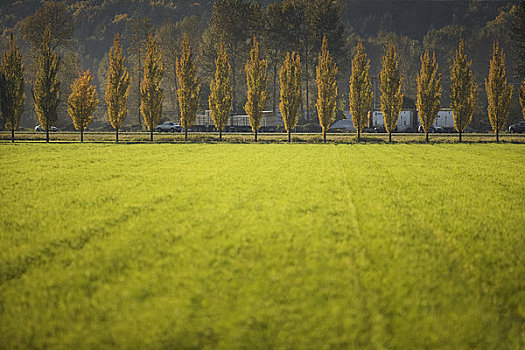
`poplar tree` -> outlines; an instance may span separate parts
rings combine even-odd
[[[512,96],[513,88],[510,84],[507,83],[505,67],[505,55],[496,41],[493,46],[493,55],[490,64],[489,77],[485,81],[485,85],[488,102],[488,114],[491,125],[496,135],[496,141],[499,142],[499,132],[504,126],[509,113],[509,109]]]
[[[60,89],[60,83],[58,79],[59,59],[56,52],[50,48],[51,31],[49,25],[44,32],[42,44],[38,58],[36,75],[32,91],[35,107],[35,111],[41,126],[46,130],[46,142],[49,142],[49,129],[57,120],[58,116],[58,112]]]
[[[353,124],[357,131],[358,137],[358,141],[360,141],[360,134],[362,130],[368,123],[368,113],[371,107],[373,99],[373,93],[370,75],[369,76],[370,61],[363,49],[361,41],[359,41],[357,47],[357,51],[352,60],[349,95],[349,105],[352,118]]]
[[[301,89],[301,63],[299,53],[292,52],[287,54],[279,73],[280,83],[280,102],[279,106],[283,120],[288,136],[288,142],[291,142],[291,131],[295,128],[297,124],[302,102]]]
[[[384,123],[386,130],[389,134],[389,142],[392,142],[392,132],[396,127],[402,107],[403,99],[403,93],[401,92],[402,82],[402,78],[398,66],[399,63],[396,50],[394,46],[390,44],[385,55],[382,59],[382,69],[380,73],[381,106],[381,108],[384,118]]]
[[[152,34],[148,39],[146,50],[146,55],[144,65],[144,75],[141,84],[141,105],[140,109],[145,123],[150,132],[150,138],[153,142],[153,132],[162,115],[162,104],[164,96],[163,90],[161,87],[161,82],[163,74],[163,70],[162,57],[157,44]]]
[[[423,129],[426,134],[426,142],[429,142],[429,131],[439,111],[442,90],[441,83],[441,74],[438,74],[438,65],[434,53],[431,60],[427,49],[421,57],[421,68],[420,73],[417,78],[417,84],[418,88],[417,93],[417,103],[418,113]]]
[[[11,30],[9,44],[6,48],[0,67],[0,107],[5,123],[6,129],[11,129],[11,139],[13,143],[15,131],[18,129],[25,102],[24,65],[22,60],[22,56],[14,41],[14,35]]]
[[[267,68],[267,60],[263,59],[259,60],[259,45],[255,36],[253,39],[253,46],[250,52],[250,58],[247,62],[245,68],[247,80],[247,101],[245,105],[245,110],[249,117],[249,119],[252,130],[255,134],[255,142],[257,142],[258,131],[260,127],[263,114],[263,110],[266,104],[267,98],[267,78],[266,74]]]
[[[338,70],[337,66],[334,60],[331,56],[328,50],[327,36],[324,36],[320,54],[319,55],[318,64],[316,68],[316,77],[318,96],[316,105],[320,124],[322,128],[323,139],[326,143],[326,133],[332,121],[334,120],[336,111],[337,85],[336,77]]]
[[[109,119],[112,126],[116,131],[116,141],[118,144],[118,133],[127,115],[128,110],[127,105],[127,101],[130,89],[131,82],[131,78],[125,65],[126,60],[119,39],[119,34],[115,34],[114,43],[109,53],[109,64],[105,97]]]
[[[222,140],[222,133],[227,124],[232,107],[232,85],[230,79],[231,69],[222,40],[218,45],[217,52],[215,79],[212,79],[210,86],[209,105],[212,112],[212,118],[215,125],[219,132],[219,140]]]
[[[76,130],[80,130],[81,134],[81,142],[83,142],[83,134],[85,129],[93,121],[93,114],[99,102],[97,96],[96,87],[92,83],[93,77],[89,70],[79,74],[79,76],[71,85],[71,89],[72,91],[68,98],[68,112],[72,119]]]
[[[477,100],[477,91],[478,87],[474,79],[472,71],[470,68],[472,61],[468,61],[463,48],[463,40],[459,40],[459,49],[456,52],[455,58],[451,67],[451,87],[450,104],[453,114],[455,128],[459,134],[459,142],[462,142],[462,133],[471,122]]]
[[[181,123],[185,131],[185,140],[188,141],[188,129],[194,124],[199,103],[199,98],[200,84],[197,76],[197,72],[190,45],[188,36],[185,32],[182,45],[182,54],[180,58],[176,60],[176,71],[179,87],[177,91],[178,99],[181,112]]]
[[[525,119],[525,80],[524,78],[522,84],[521,82],[520,93],[520,97],[521,111],[522,116],[523,114],[523,119]]]

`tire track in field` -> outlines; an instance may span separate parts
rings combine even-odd
[[[73,237],[59,239],[50,241],[42,247],[27,255],[18,257],[7,261],[0,266],[0,286],[10,281],[22,277],[32,266],[40,266],[52,261],[58,255],[65,250],[81,250],[93,239],[109,237],[114,232],[113,228],[121,225],[145,211],[151,211],[157,205],[172,199],[171,195],[156,197],[152,200],[140,206],[136,205],[130,206],[118,216],[104,221],[101,225],[81,230],[80,234]]]
[[[349,181],[350,177],[344,165],[343,148],[338,148],[337,151],[338,164],[342,172],[344,181],[343,186],[347,205],[352,218],[352,227],[355,232],[355,240],[352,240],[352,246],[355,250],[352,255],[353,263],[357,268],[353,269],[352,273],[355,277],[355,286],[360,297],[361,306],[363,309],[363,330],[355,341],[357,346],[362,347],[373,345],[374,348],[383,349],[387,340],[377,335],[386,334],[391,338],[391,333],[388,321],[384,316],[377,304],[377,295],[368,295],[368,290],[364,283],[366,269],[370,269],[372,263],[370,257],[370,253],[365,243],[365,233],[360,229],[359,224],[357,208],[352,197],[352,190],[349,185]],[[355,152],[359,150],[351,149]]]

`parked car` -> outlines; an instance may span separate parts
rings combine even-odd
[[[41,125],[40,124],[36,126],[34,130],[38,132],[43,132],[45,131]],[[59,129],[56,128],[58,127],[52,126],[50,127],[50,131],[55,132]]]
[[[379,125],[374,128],[374,132],[377,133],[386,133],[386,129],[384,125]]]
[[[509,132],[512,133],[521,133],[525,132],[525,121],[521,121],[516,124],[510,125],[509,128]]]
[[[164,122],[163,124],[159,125],[157,125],[156,130],[158,132],[182,132],[183,129],[181,125],[177,124],[178,123],[167,121],[169,122]]]
[[[428,131],[430,133],[443,133],[444,131],[443,127],[435,126],[431,125]],[[420,133],[424,133],[424,130],[422,125],[421,124],[418,128],[418,132]]]

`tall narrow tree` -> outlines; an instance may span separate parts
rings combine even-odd
[[[49,142],[49,129],[56,121],[58,117],[58,112],[60,89],[60,83],[58,79],[59,59],[55,51],[50,48],[51,31],[49,25],[44,32],[43,40],[37,64],[37,71],[32,91],[35,107],[35,111],[41,126],[46,132],[46,142]]]
[[[292,52],[287,54],[279,73],[280,83],[280,102],[279,106],[283,120],[284,125],[288,135],[288,142],[291,142],[291,133],[297,124],[302,102],[301,89],[301,63],[299,53]]]
[[[382,59],[382,69],[380,73],[381,106],[381,108],[384,118],[384,123],[386,130],[389,134],[389,142],[392,142],[392,133],[396,127],[402,107],[403,99],[403,94],[401,90],[402,84],[402,78],[398,66],[399,63],[396,50],[394,46],[390,44],[385,55]]]
[[[442,91],[441,82],[441,74],[438,74],[438,66],[434,53],[431,60],[428,50],[421,56],[421,68],[420,73],[417,78],[417,84],[418,88],[417,95],[417,103],[418,113],[423,129],[426,134],[426,142],[429,142],[429,131],[439,111]]]
[[[267,77],[266,73],[267,69],[267,60],[263,59],[259,60],[259,45],[255,36],[253,39],[253,46],[250,53],[250,58],[247,62],[245,68],[247,80],[247,101],[245,105],[245,110],[249,117],[250,124],[255,136],[255,142],[257,142],[258,131],[261,126],[261,123],[263,115],[263,110],[266,105],[267,97]]]
[[[499,142],[499,133],[505,124],[509,113],[510,102],[512,98],[513,86],[507,83],[505,65],[505,55],[501,49],[496,41],[493,46],[493,55],[490,63],[490,67],[488,79],[485,79],[485,85],[488,102],[488,114],[491,125],[496,135],[496,141]]]
[[[328,49],[328,43],[327,38],[325,35],[323,42],[316,69],[316,77],[318,96],[316,105],[320,124],[322,129],[323,140],[326,142],[326,134],[329,127],[335,117],[337,92],[337,77],[338,68]]]
[[[459,134],[459,142],[462,142],[462,134],[465,129],[471,122],[477,100],[477,91],[478,87],[474,79],[471,68],[472,61],[468,61],[463,48],[463,40],[460,40],[458,49],[451,67],[451,87],[450,104],[453,114],[455,128]]]
[[[215,125],[219,132],[219,140],[222,140],[222,133],[227,124],[232,107],[232,87],[230,79],[231,69],[222,40],[218,45],[217,52],[215,79],[212,79],[210,86],[209,106],[212,113],[212,118]]]
[[[109,64],[105,97],[109,119],[112,126],[116,131],[116,142],[118,143],[119,130],[122,126],[128,112],[127,103],[131,82],[131,78],[125,65],[126,60],[124,55],[122,46],[120,44],[119,34],[116,34],[114,40],[113,47],[110,48],[109,57]]]
[[[81,131],[81,142],[83,142],[83,137],[84,131],[93,119],[93,114],[99,102],[97,96],[96,87],[92,83],[93,77],[89,70],[79,74],[79,76],[71,85],[71,89],[72,91],[68,98],[68,112],[72,119],[76,130]]]
[[[357,51],[352,60],[352,71],[350,79],[349,102],[350,111],[354,127],[357,131],[358,137],[358,141],[360,141],[360,134],[362,130],[367,124],[367,117],[373,101],[373,93],[371,81],[369,73],[370,65],[370,61],[363,49],[362,43],[359,40],[357,47]]]
[[[161,87],[161,83],[163,71],[162,57],[157,44],[153,36],[150,34],[146,49],[146,55],[144,63],[144,74],[141,86],[141,104],[140,108],[145,124],[150,132],[150,140],[153,141],[153,132],[162,115],[162,104],[164,96],[163,90]]]
[[[181,112],[181,123],[185,132],[185,140],[188,141],[188,129],[194,124],[199,103],[199,98],[200,84],[197,76],[197,72],[190,45],[188,35],[184,34],[181,57],[176,62],[176,71],[179,87],[177,91],[179,104]]]
[[[11,129],[11,139],[14,143],[15,131],[19,126],[21,116],[24,109],[25,102],[24,65],[22,60],[22,56],[14,41],[14,36],[12,30],[10,34],[9,44],[6,48],[3,58],[0,64],[0,107],[5,123],[6,129]]]
[[[523,119],[525,119],[525,80],[524,78],[522,84],[521,82],[520,93],[520,97],[521,111],[522,116],[523,114]]]

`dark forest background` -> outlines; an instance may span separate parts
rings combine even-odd
[[[208,109],[209,82],[213,74],[217,42],[221,37],[225,41],[235,74],[235,112],[242,113],[245,100],[245,83],[244,64],[249,52],[251,36],[256,35],[261,42],[262,53],[269,59],[269,109],[276,109],[279,87],[276,73],[286,52],[293,50],[300,52],[304,68],[308,69],[303,85],[304,102],[302,124],[316,123],[315,102],[315,66],[323,34],[328,34],[330,50],[339,65],[339,87],[338,118],[343,118],[348,106],[348,81],[350,73],[350,62],[358,40],[362,40],[371,62],[371,74],[376,85],[382,55],[387,44],[394,43],[399,51],[401,69],[404,76],[405,108],[413,108],[416,94],[416,77],[420,66],[419,57],[425,49],[435,52],[443,78],[442,107],[448,107],[449,81],[449,68],[460,38],[465,40],[466,51],[473,64],[475,77],[480,87],[473,127],[479,131],[489,128],[483,82],[488,73],[493,42],[498,41],[506,54],[506,64],[509,81],[517,88],[523,78],[518,76],[511,29],[519,1],[475,0],[465,1],[399,0],[319,0],[251,1],[233,0],[211,1],[149,0],[95,0],[52,2],[36,0],[2,1],[0,7],[0,46],[5,47],[10,30],[14,30],[17,43],[22,49],[26,66],[27,103],[21,125],[32,128],[36,122],[30,90],[34,69],[34,60],[45,24],[50,24],[54,35],[53,44],[61,58],[62,109],[57,127],[64,129],[73,127],[66,113],[65,102],[70,91],[69,86],[80,70],[88,69],[94,73],[100,101],[93,128],[102,128],[108,125],[103,102],[109,49],[118,32],[127,54],[127,64],[133,78],[127,123],[140,128],[138,84],[146,41],[149,34],[155,35],[160,45],[165,67],[163,86],[166,92],[163,120],[178,120],[176,96],[175,60],[179,53],[183,33],[188,32],[197,62],[201,81],[201,111]],[[509,123],[513,123],[521,117],[515,89]],[[378,88],[375,100],[379,106]]]

